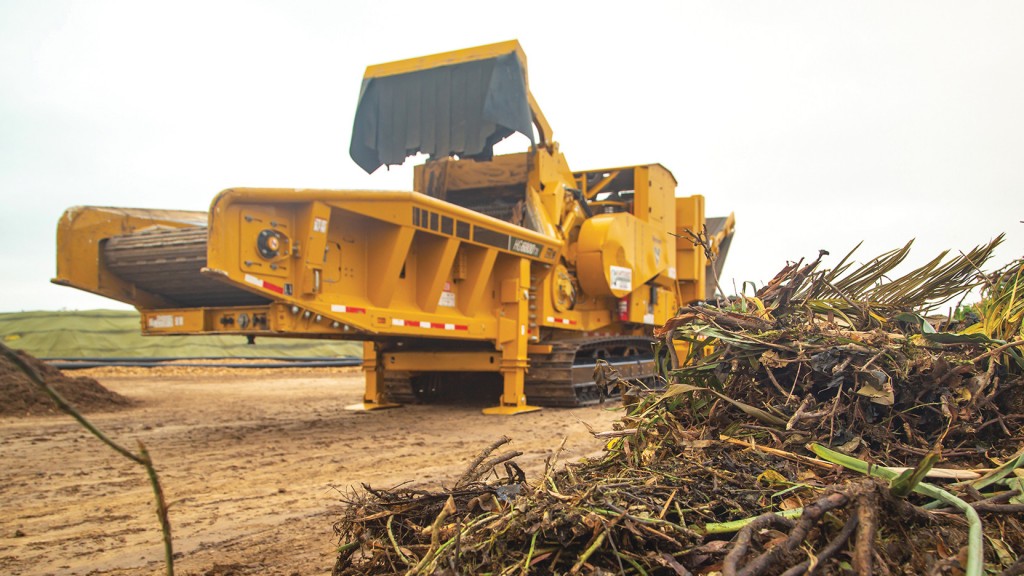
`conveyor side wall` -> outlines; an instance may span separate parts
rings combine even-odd
[[[112,237],[125,235],[147,230],[192,228],[205,226],[207,222],[207,212],[76,206],[66,210],[59,221],[57,231],[57,271],[52,283],[73,287],[140,307],[167,307],[175,304],[161,295],[139,288],[117,275],[108,268],[103,252],[105,242]]]

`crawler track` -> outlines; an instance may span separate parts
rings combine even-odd
[[[579,407],[598,403],[602,399],[594,376],[598,360],[604,360],[624,379],[653,384],[656,372],[654,355],[651,349],[651,340],[640,337],[603,337],[595,338],[552,341],[552,353],[531,356],[526,385],[527,402],[532,405],[555,407]],[[468,377],[463,373],[434,373],[415,376],[407,372],[385,372],[383,386],[390,400],[399,403],[429,403],[464,399],[469,395],[479,393],[480,376]],[[500,375],[487,373],[483,378],[490,378],[493,384],[499,384]],[[608,390],[610,396],[618,396],[618,390]],[[501,393],[498,388],[489,392],[493,396]]]
[[[542,406],[575,407],[594,404],[600,401],[600,393],[594,378],[598,359],[604,360],[613,367],[624,380],[637,380],[652,385],[656,374],[655,360],[650,339],[639,337],[603,337],[596,338],[555,341],[551,354],[532,356],[530,369],[527,374],[526,391],[528,403]],[[611,390],[610,394],[617,395],[618,390]]]

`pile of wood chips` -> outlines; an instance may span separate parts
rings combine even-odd
[[[95,412],[115,410],[131,405],[133,401],[105,388],[94,379],[86,377],[69,377],[60,371],[22,351],[16,351],[17,356],[24,362],[35,369],[43,379],[62,397],[82,412]],[[4,355],[0,355],[0,416],[21,416],[62,413],[50,397],[33,383],[20,367]]]

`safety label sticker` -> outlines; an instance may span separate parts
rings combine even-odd
[[[440,296],[438,305],[446,307],[456,307],[456,293],[449,291],[442,291]]]
[[[165,329],[177,327],[184,325],[184,316],[162,315],[157,315],[148,317],[148,327],[152,329]]]
[[[609,268],[610,286],[612,290],[623,291],[632,291],[632,269],[618,266],[610,266]]]

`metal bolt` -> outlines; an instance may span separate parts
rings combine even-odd
[[[303,313],[303,318],[308,320],[311,316],[312,315],[310,311],[309,312],[308,310]]]
[[[297,315],[298,314],[300,310],[299,307],[293,305],[290,310],[293,315]]]
[[[314,322],[318,323],[322,320],[322,316],[318,314],[315,317]]]

